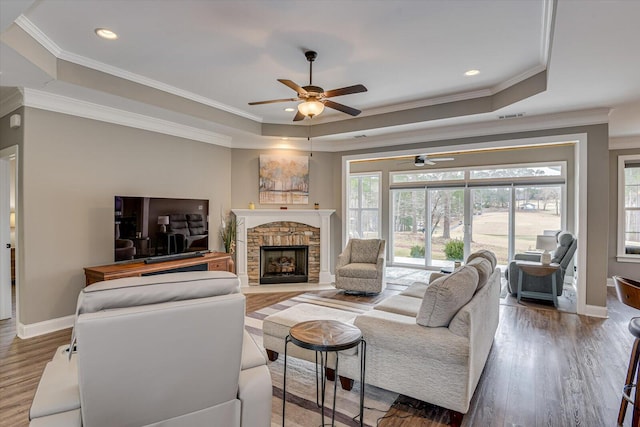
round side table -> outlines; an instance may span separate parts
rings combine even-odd
[[[361,370],[360,411],[360,426],[363,426],[364,393],[365,383],[366,343],[359,328],[353,325],[333,320],[313,320],[299,323],[291,327],[289,335],[285,339],[283,394],[282,423],[284,427],[285,421],[286,388],[287,366],[287,347],[290,342],[302,348],[315,351],[316,355],[316,402],[321,411],[322,425],[324,425],[324,413],[326,384],[325,369],[327,365],[327,358],[328,352],[335,352],[336,356],[334,390],[331,427],[335,425],[335,411],[339,357],[339,351],[350,349],[360,345],[359,349]],[[318,357],[320,357],[320,370],[318,370]]]

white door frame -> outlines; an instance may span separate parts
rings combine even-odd
[[[7,319],[12,317],[11,281],[10,268],[10,246],[6,247],[10,244],[10,193],[11,189],[10,168],[10,160],[15,160],[15,171],[14,190],[17,190],[18,145],[0,150],[0,273],[0,319]],[[15,203],[16,231],[18,226],[18,196],[17,191],[14,191],[15,199]],[[18,316],[18,296],[17,294],[18,286],[17,267],[16,270],[16,323]],[[16,238],[15,244],[16,254],[16,262],[17,264],[18,243]]]

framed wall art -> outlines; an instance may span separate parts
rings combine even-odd
[[[309,157],[301,155],[283,155],[261,154],[259,160],[260,164],[259,177],[259,199],[261,204],[308,204],[309,188]]]

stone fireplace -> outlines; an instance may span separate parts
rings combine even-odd
[[[293,209],[289,210],[269,209],[232,209],[237,219],[236,272],[243,286],[270,283],[298,283],[302,282],[317,283],[329,283],[334,281],[329,269],[330,227],[330,217],[335,210],[311,210]],[[270,251],[287,251],[280,256],[294,259],[295,264],[304,263],[300,254],[294,255],[289,252],[291,247],[306,247],[306,279],[298,272],[290,277],[282,273],[279,277],[269,277],[266,281],[261,279],[265,269],[260,257],[265,247]],[[271,270],[291,270],[290,260],[282,260],[280,268],[274,254],[271,261]]]

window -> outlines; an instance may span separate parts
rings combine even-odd
[[[347,230],[348,238],[379,238],[380,234],[380,218],[381,200],[380,196],[381,178],[381,174],[377,171],[376,173],[356,174],[349,175],[348,196],[348,214],[349,218]]]
[[[470,167],[459,169],[447,169],[413,172],[390,172],[390,199],[392,216],[390,226],[391,264],[404,265],[416,265],[434,268],[453,265],[454,260],[463,258],[473,251],[488,249],[495,253],[500,265],[506,265],[515,253],[535,249],[535,237],[547,230],[565,230],[566,165],[563,161],[551,163]]]
[[[640,155],[630,155],[626,156],[619,156],[618,175],[618,184],[619,188],[618,195],[619,200],[618,229],[618,261],[627,262],[640,262]]]

